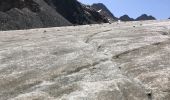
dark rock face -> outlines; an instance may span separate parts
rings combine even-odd
[[[93,9],[90,7],[82,4],[76,0],[50,0],[50,3],[49,0],[46,0],[47,3],[57,10],[55,11],[57,11],[69,21],[74,24],[84,24],[99,23],[107,22],[107,20],[101,15]]]
[[[147,14],[144,14],[142,15],[137,18],[136,17],[136,21],[145,20],[156,20],[156,18],[152,16],[148,16]]]
[[[144,14],[140,16],[135,19],[131,18],[127,15],[124,15],[119,18],[119,20],[124,21],[135,21],[148,20],[156,20],[156,18],[150,15],[151,16],[149,16],[145,14]]]
[[[119,20],[124,21],[134,21],[134,19],[129,17],[128,15],[124,15],[120,17]]]
[[[1,0],[0,3],[0,11],[5,11],[3,12],[8,11],[11,9],[16,8],[21,9],[25,7],[29,8],[31,11],[35,12],[40,11],[39,6],[34,0]]]
[[[104,4],[100,3],[96,3],[91,6],[92,7],[102,15],[111,20],[116,21],[119,19],[113,15]]]
[[[46,4],[47,3],[42,0],[1,0],[0,3],[0,30],[6,30],[21,29],[36,28],[45,27],[62,26],[73,25],[63,17],[52,8]]]
[[[104,23],[102,22],[107,23],[109,22],[108,18],[106,18],[106,17],[102,15],[91,7],[86,5],[82,5],[83,8],[85,12],[85,16],[86,15],[89,22],[92,23]]]

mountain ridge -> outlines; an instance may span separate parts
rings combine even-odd
[[[142,15],[138,17],[135,19],[136,21],[145,20],[156,20],[156,18],[150,15],[144,14],[142,14]]]
[[[122,16],[119,18],[115,17],[104,4],[100,3],[96,3],[91,5],[82,4],[82,3],[76,0],[1,0],[0,3],[0,30],[11,30],[26,29],[35,28],[56,27],[65,26],[78,25],[95,24],[108,23],[112,23],[112,22],[120,20],[125,21],[130,21],[151,20],[157,20],[154,17],[144,14],[139,17],[135,19],[131,18],[127,15]]]
[[[106,18],[98,13],[98,12],[90,8],[89,10],[87,7],[88,6],[84,6],[76,0],[1,0],[0,3],[0,30],[12,30],[25,29],[36,28],[51,27],[68,26],[73,25],[77,25],[106,23],[108,22],[107,18]]]
[[[113,21],[121,20],[122,21],[135,21],[150,20],[156,20],[156,18],[150,15],[144,14],[143,14],[140,16],[136,18],[130,18],[128,15],[128,14],[123,15],[118,18],[114,16],[112,12],[110,12],[106,6],[102,3],[93,3],[95,4],[90,5],[98,11],[102,11],[100,13],[106,17],[112,20]]]

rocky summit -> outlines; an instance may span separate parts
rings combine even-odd
[[[137,18],[136,17],[136,21],[145,20],[156,20],[156,18],[150,15],[144,14],[142,15]]]
[[[168,19],[163,21],[121,22],[118,23],[108,24],[61,27],[47,28],[13,31],[1,31],[0,34],[0,100],[170,100],[170,22]]]
[[[118,18],[114,16],[106,6],[102,3],[94,3],[94,4],[90,6],[93,8],[102,15],[104,16],[111,21],[117,21],[118,19]]]
[[[124,15],[119,18],[119,20],[124,21],[139,21],[152,20],[156,20],[156,18],[150,15],[150,16],[146,14],[142,14],[142,15],[136,18],[137,19],[131,18],[127,15]]]
[[[129,17],[128,15],[124,15],[120,17],[119,20],[124,21],[134,21],[134,19]]]

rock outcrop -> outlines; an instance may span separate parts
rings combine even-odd
[[[100,3],[96,3],[90,6],[93,8],[102,15],[104,16],[111,21],[116,21],[119,19],[113,15],[110,11],[109,9],[108,11],[108,9],[104,4]]]
[[[144,14],[135,19],[136,21],[147,20],[156,20],[156,18],[150,15]]]
[[[37,29],[14,31],[10,31],[0,32],[0,100],[170,100],[170,83],[169,79],[170,75],[170,20],[166,21],[151,21],[129,22],[124,23],[124,22],[110,24],[77,26]]]
[[[124,15],[120,17],[119,20],[124,21],[134,21],[134,19],[129,17],[128,15]]]

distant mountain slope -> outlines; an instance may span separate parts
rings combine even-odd
[[[63,17],[52,8],[46,4],[47,3],[42,0],[24,0],[1,0],[0,3],[0,30],[4,30],[19,29],[35,28],[42,27],[47,27],[60,26],[64,26],[73,25]]]
[[[150,16],[146,14],[144,14],[142,15],[137,18],[136,17],[136,21],[145,20],[156,20],[156,18],[150,15]]]
[[[104,4],[100,3],[96,3],[91,6],[97,11],[104,16],[105,16],[109,19],[116,21],[119,19],[113,15]]]
[[[129,17],[128,15],[124,15],[120,17],[119,20],[124,21],[134,21],[134,19]]]

